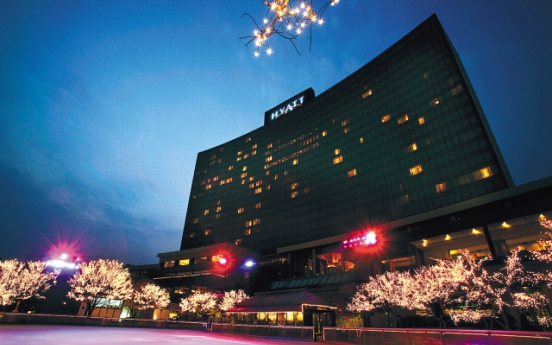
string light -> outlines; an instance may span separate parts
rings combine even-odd
[[[292,0],[267,0],[262,3],[268,8],[267,13],[260,26],[247,12],[245,15],[251,18],[257,29],[252,36],[239,37],[242,39],[246,38],[250,40],[244,45],[248,46],[254,40],[256,48],[254,55],[259,56],[260,49],[265,49],[269,55],[273,52],[267,40],[275,34],[288,40],[292,43],[295,49],[299,52],[293,41],[303,33],[303,29],[308,25],[312,26],[315,22],[322,26],[324,22],[322,15],[325,10],[328,6],[334,6],[339,3],[339,0],[332,0],[324,4],[319,11],[315,11],[312,4],[313,0],[302,1]]]

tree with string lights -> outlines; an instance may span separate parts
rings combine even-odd
[[[340,0],[332,0],[325,3],[317,12],[313,7],[313,0],[262,0],[262,4],[268,9],[265,17],[260,25],[251,15],[246,13],[241,16],[247,16],[252,20],[256,28],[253,34],[248,36],[240,37],[240,39],[249,39],[245,46],[249,46],[253,42],[255,46],[255,56],[259,56],[260,50],[265,49],[266,53],[270,55],[273,51],[268,41],[273,35],[277,35],[291,43],[298,53],[300,53],[294,42],[304,31],[309,30],[310,34],[310,46],[312,46],[312,29],[314,24],[322,25],[324,23],[323,14],[326,9],[330,6],[335,6]]]
[[[130,300],[133,296],[133,289],[130,274],[128,269],[124,268],[122,263],[116,260],[102,259],[81,263],[79,269],[75,274],[68,282],[71,289],[67,296],[78,301],[86,302],[87,306],[87,316],[103,299],[108,300]]]
[[[520,251],[514,250],[506,259],[502,267],[487,268],[488,257],[481,260],[471,258],[469,252],[463,252],[458,260],[436,260],[434,265],[422,267],[411,272],[390,272],[370,278],[368,282],[360,286],[348,306],[349,310],[356,312],[378,310],[384,310],[390,306],[401,307],[410,310],[432,310],[441,327],[445,327],[449,320],[457,324],[461,322],[474,323],[484,321],[486,327],[492,327],[492,322],[496,322],[506,329],[510,329],[507,313],[508,309],[513,309],[532,321],[535,326],[545,329],[552,327],[552,318],[546,313],[541,312],[548,302],[547,297],[538,291],[541,285],[552,285],[552,273],[547,270],[543,272],[533,272],[526,265],[532,260],[539,262],[552,262],[552,233],[548,232],[550,239],[539,241],[544,251],[536,252],[525,252],[522,256]],[[540,223],[548,229],[552,229],[552,222],[544,221]],[[517,325],[521,327],[521,320],[517,319]]]
[[[179,305],[182,311],[189,313],[198,319],[202,318],[204,314],[211,312],[215,312],[217,309],[217,296],[215,293],[207,292],[202,293],[200,292],[195,292],[195,293],[186,298],[182,298]]]
[[[44,298],[43,293],[49,289],[56,281],[59,271],[45,272],[46,263],[39,261],[34,261],[22,262],[15,259],[11,260],[0,261],[0,304],[4,309],[6,305],[12,304],[17,300],[16,310],[18,309],[20,301],[28,299],[32,297],[39,298]]]
[[[170,301],[169,295],[166,289],[164,289],[152,283],[149,283],[141,287],[140,291],[135,291],[134,301],[134,305],[137,309],[141,310],[152,309],[164,309],[169,305]]]
[[[251,298],[241,289],[238,290],[232,290],[228,292],[227,291],[219,304],[220,311],[221,310],[226,311],[232,308],[237,304],[240,303],[245,300]]]

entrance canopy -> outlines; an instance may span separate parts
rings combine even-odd
[[[330,310],[338,309],[334,306],[331,306],[321,298],[305,290],[293,290],[291,291],[272,292],[264,293],[259,293],[252,297],[238,304],[233,308],[226,312],[235,313],[283,312],[303,312],[307,309]]]

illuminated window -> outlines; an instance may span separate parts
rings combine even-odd
[[[253,189],[255,186],[255,184],[254,183],[250,183],[249,185],[249,189]]]
[[[270,175],[270,171],[267,170],[265,173],[266,176],[269,176]]]
[[[406,194],[402,196],[399,199],[400,203],[403,204],[407,203],[409,202],[409,198],[408,194]]]
[[[179,260],[179,266],[186,266],[190,264],[190,259],[181,259],[183,260]]]
[[[212,185],[211,184],[207,184],[205,188],[206,190],[211,189]]]
[[[167,268],[171,268],[175,266],[175,261],[167,261],[164,263],[164,267]]]
[[[440,183],[436,185],[436,192],[438,193],[445,192],[446,190],[446,183],[444,182],[442,183]]]
[[[233,170],[234,166],[233,168],[233,165],[230,165],[228,168],[229,171]]]
[[[243,166],[242,170],[243,172],[247,171],[247,166]]]
[[[256,150],[253,150],[251,153],[252,157],[254,155],[256,155]]]
[[[334,150],[334,154],[337,155],[339,155],[340,151],[340,149],[338,148]]]
[[[255,185],[256,187],[257,185],[257,187],[262,185],[262,180],[260,180],[256,182]]]
[[[251,229],[246,229],[245,231],[245,235],[250,235],[251,233]]]
[[[240,209],[239,207],[237,213],[240,214],[244,212],[244,207],[240,207]]]
[[[249,181],[252,182],[250,181],[254,181],[254,176],[250,176],[252,177],[249,177]]]
[[[279,175],[277,174],[274,175],[274,180],[277,180]]]
[[[209,209],[205,209],[207,210],[204,210],[204,215],[208,215],[209,213]]]
[[[206,229],[204,233],[205,236],[209,236],[211,234],[211,230],[210,229]]]
[[[418,174],[422,172],[422,167],[421,165],[417,165],[411,168],[410,169],[410,174],[413,176]]]
[[[219,177],[217,176],[216,175],[213,179],[213,181],[218,181]]]
[[[217,206],[216,211],[216,212],[220,212],[222,209],[222,207],[221,206]]]
[[[420,117],[419,119],[418,117],[418,121],[420,125],[422,125],[426,122],[425,121],[424,117]]]
[[[239,151],[237,154],[238,156],[242,154],[242,151]]]
[[[407,152],[412,152],[417,150],[418,148],[417,149],[417,145],[416,143],[412,143],[412,144],[408,146],[407,150],[409,151]]]
[[[347,126],[343,131],[344,133],[348,133],[350,130],[349,126],[348,128]]]
[[[236,161],[238,162],[241,161],[241,157],[237,157]]]
[[[252,138],[248,137],[245,142],[248,142],[252,140],[250,139]]]
[[[255,189],[255,194],[259,194],[262,193],[262,187],[259,187]]]
[[[265,162],[269,162],[272,161],[272,156],[267,157],[265,158]]]
[[[221,180],[220,185],[224,185],[226,183],[225,180]]]
[[[193,220],[193,224],[197,224],[199,222],[199,218],[194,218]]]
[[[333,159],[333,163],[334,165],[337,164],[341,163],[343,160],[343,156],[338,156],[334,158]]]
[[[247,174],[249,173],[245,172],[241,174],[240,177],[243,178],[247,177]]]
[[[214,262],[219,262],[223,257],[223,255],[214,255],[211,257],[211,261]]]
[[[292,190],[297,188],[298,187],[298,183],[293,183],[291,186],[291,188]]]
[[[237,246],[241,244],[241,239],[236,239],[235,242],[236,247]]]
[[[268,144],[267,148],[270,148],[268,149],[273,148],[271,147],[273,146],[271,142],[270,144]]]
[[[480,173],[482,178],[487,178],[493,175],[492,174],[490,167],[486,167],[479,170]]]
[[[356,167],[355,169],[349,170],[348,173],[348,177],[356,176],[357,174]]]
[[[343,127],[349,124],[350,120],[348,118],[347,120],[343,120],[341,123],[341,124]]]
[[[248,158],[248,154],[244,154],[243,158],[245,159]]]
[[[271,187],[270,184],[267,184],[265,187],[266,190],[270,190]]]
[[[382,123],[384,123],[390,120],[391,116],[390,118],[390,114],[385,114],[387,115],[382,116]]]
[[[372,89],[369,89],[369,90],[362,94],[362,98],[364,99],[372,95]]]
[[[478,180],[488,178],[492,176],[492,172],[490,167],[485,167],[473,173],[474,180]]]
[[[253,222],[250,220],[251,221],[246,221],[245,224],[246,227],[251,227]]]
[[[408,121],[409,117],[408,119],[408,114],[406,114],[404,115],[397,120],[398,122],[398,124],[402,124],[407,121]]]
[[[260,224],[261,220],[259,219],[254,219],[253,221],[253,225],[257,225]]]
[[[298,196],[298,191],[295,191],[291,193],[291,198],[294,198]]]
[[[451,95],[454,96],[459,93],[463,91],[463,88],[461,84],[459,84],[459,85],[455,87],[450,90],[451,91]]]
[[[431,99],[430,104],[431,106],[435,106],[439,104],[440,104],[440,102],[439,98],[436,98],[432,100]]]
[[[428,79],[429,77],[429,73],[427,72],[426,71],[423,75],[424,79]]]
[[[227,178],[226,181],[226,183],[231,183],[233,180],[233,178],[229,177],[231,178]]]
[[[362,145],[364,143],[364,139],[361,137],[360,139],[359,137],[359,141]]]
[[[252,147],[252,149],[256,149],[257,148],[257,144],[254,144]]]
[[[293,159],[292,165],[297,165],[298,163],[298,159]]]
[[[191,232],[189,235],[190,238],[194,238],[195,236],[195,232]]]
[[[261,203],[259,202],[260,203],[256,203],[255,206],[256,209],[260,209],[261,207]]]
[[[325,137],[327,135],[327,131],[325,129],[322,133],[322,137]]]

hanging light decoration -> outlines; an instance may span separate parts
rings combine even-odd
[[[334,6],[341,0],[332,0],[324,4],[318,12],[313,9],[312,0],[273,0],[271,1],[262,1],[267,8],[267,14],[260,25],[248,14],[243,14],[251,18],[256,27],[252,35],[248,36],[240,37],[240,39],[250,39],[245,45],[249,46],[253,41],[256,48],[254,54],[255,56],[259,56],[261,50],[264,50],[269,56],[273,51],[268,42],[269,38],[275,34],[288,40],[292,43],[295,49],[299,52],[293,41],[304,32],[304,30],[308,25],[312,31],[313,24],[323,25],[324,21],[322,15],[328,6]]]

